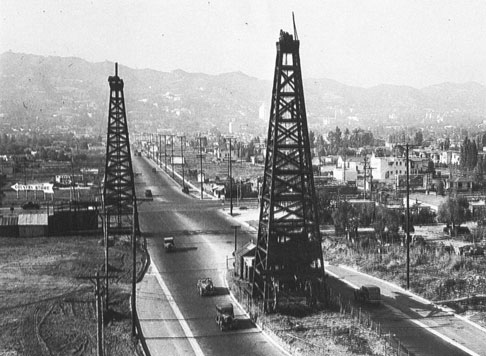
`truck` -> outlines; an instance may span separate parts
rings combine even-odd
[[[380,288],[374,285],[364,285],[360,288],[355,290],[354,293],[355,300],[361,302],[373,304],[380,304],[381,302],[381,293]]]
[[[200,296],[213,295],[215,291],[212,279],[208,277],[206,277],[198,280],[197,285],[197,289],[198,291]]]
[[[222,304],[216,305],[216,321],[221,331],[230,330],[236,328],[237,322],[234,316],[234,309],[232,303],[226,303]]]

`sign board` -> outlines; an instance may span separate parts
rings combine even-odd
[[[18,192],[19,191],[43,191],[44,193],[48,193],[53,194],[53,184],[51,183],[40,183],[34,184],[24,185],[17,183],[15,185],[11,186],[11,188]]]
[[[184,159],[180,156],[172,156],[172,160],[171,163],[175,165],[178,165],[185,164],[185,157]]]

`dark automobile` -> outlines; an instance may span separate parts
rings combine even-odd
[[[212,279],[208,277],[204,277],[206,278],[199,279],[197,283],[197,288],[200,295],[201,296],[209,295],[213,295],[215,291]]]
[[[27,210],[35,210],[40,209],[40,205],[37,203],[32,202],[28,202],[22,205],[22,209]]]
[[[146,189],[145,192],[145,197],[148,198],[153,198],[152,191],[150,189]]]
[[[233,305],[230,303],[226,303],[224,304],[216,305],[216,321],[221,331],[235,329],[237,324],[236,325],[237,320],[235,319],[234,314]]]

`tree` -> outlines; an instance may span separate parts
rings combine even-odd
[[[435,166],[433,161],[431,160],[428,161],[427,173],[431,173],[434,174],[435,172]]]
[[[437,218],[439,222],[446,223],[448,227],[452,225],[452,227],[454,230],[459,226],[466,221],[468,213],[469,204],[466,198],[462,197],[455,199],[449,197],[448,199],[439,206]]]
[[[398,232],[400,227],[401,219],[399,213],[393,210],[383,207],[377,207],[376,212],[376,217],[373,226],[376,234],[380,237],[382,241],[391,242],[399,238]]]
[[[447,137],[444,142],[444,144],[443,149],[445,150],[449,150],[450,146],[450,139],[451,138]]]
[[[414,144],[420,146],[423,144],[423,135],[422,131],[417,131],[415,134],[414,140]]]
[[[443,196],[445,194],[444,183],[442,180],[440,180],[437,186],[437,195],[439,195]]]
[[[349,229],[350,225],[351,218],[355,216],[356,214],[353,207],[350,203],[346,202],[341,202],[333,212],[332,217],[334,222],[335,230],[337,234],[345,232]]]

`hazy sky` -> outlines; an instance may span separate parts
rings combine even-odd
[[[177,69],[214,74],[239,70],[249,75],[264,79],[272,79],[276,52],[275,46],[280,30],[292,31],[291,11],[295,12],[298,33],[301,44],[301,62],[304,77],[326,77],[349,84],[368,87],[382,83],[401,84],[421,87],[446,81],[458,82],[477,81],[486,85],[486,1],[450,0],[427,1],[401,0],[301,0],[297,1],[285,0],[131,0],[0,0],[0,52],[11,51],[45,55],[74,56],[95,62],[109,60],[136,68],[151,68],[164,71]]]

